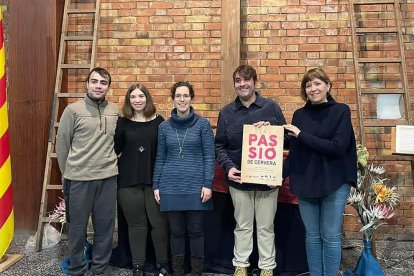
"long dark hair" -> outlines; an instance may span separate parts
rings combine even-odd
[[[134,84],[129,87],[125,96],[124,103],[122,109],[123,116],[129,119],[133,118],[134,114],[133,109],[130,102],[130,96],[132,92],[136,89],[138,89],[143,92],[146,98],[146,105],[144,109],[144,115],[146,118],[150,118],[152,116],[156,113],[156,108],[153,102],[152,96],[150,94],[148,90],[144,85],[140,83],[135,83],[137,84]]]

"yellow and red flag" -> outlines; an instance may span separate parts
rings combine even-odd
[[[6,89],[5,58],[5,51],[3,35],[3,25],[2,10],[0,5],[0,259],[5,254],[13,238],[14,232],[14,218],[12,193],[11,176],[11,167],[9,141],[8,116],[8,109]]]

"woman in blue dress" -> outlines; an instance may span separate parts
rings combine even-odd
[[[204,211],[212,209],[212,183],[214,175],[215,152],[213,131],[208,120],[196,114],[191,106],[194,98],[194,88],[189,82],[178,82],[171,88],[171,94],[175,107],[172,111],[170,119],[160,124],[158,134],[158,147],[153,180],[154,197],[160,205],[160,210],[166,212],[169,223],[173,274],[184,275],[185,242],[187,233],[190,245],[192,275],[201,275],[203,267],[204,253],[204,238],[203,219]]]

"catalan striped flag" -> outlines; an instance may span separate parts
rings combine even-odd
[[[6,89],[5,58],[5,51],[3,35],[3,25],[2,10],[0,5],[0,259],[5,254],[13,238],[14,232],[14,218],[12,193],[11,176],[11,167],[9,141],[8,118],[8,109]]]

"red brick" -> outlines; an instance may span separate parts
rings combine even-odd
[[[300,51],[319,51],[319,52],[323,51],[325,47],[324,45],[316,44],[303,44],[305,45],[300,45],[299,47]]]

